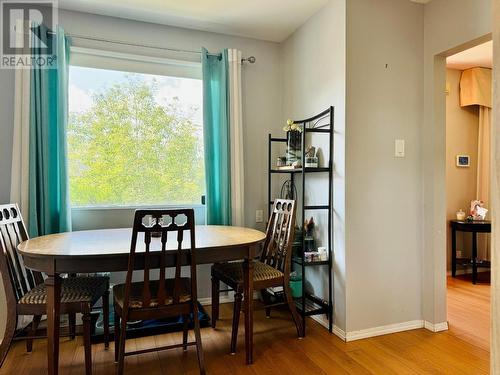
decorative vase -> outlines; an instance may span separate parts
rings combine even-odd
[[[302,144],[302,133],[297,130],[291,130],[287,132],[287,150],[286,155],[287,161],[287,165],[291,165],[295,162],[299,161],[300,165],[302,152],[301,148]]]

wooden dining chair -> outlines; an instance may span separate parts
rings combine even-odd
[[[0,205],[0,270],[7,300],[8,317],[15,316],[17,321],[18,316],[27,315],[34,315],[28,335],[24,335],[27,329],[19,330],[16,335],[16,324],[8,324],[0,349],[0,366],[5,358],[12,340],[21,339],[27,340],[27,351],[31,353],[33,340],[44,336],[37,336],[37,329],[43,315],[47,314],[47,294],[42,273],[31,271],[25,267],[22,258],[17,251],[17,245],[29,238],[19,209],[16,204]],[[82,313],[86,374],[91,374],[92,366],[90,337],[91,333],[91,309],[102,296],[105,347],[109,348],[109,279],[105,277],[69,277],[62,279],[60,313],[69,315],[70,331],[69,336],[74,339],[75,331],[75,317],[77,313]]]
[[[195,228],[194,209],[180,209],[178,210],[137,210],[135,214],[126,281],[126,283],[113,286],[115,317],[115,329],[118,339],[115,338],[115,359],[118,363],[117,374],[123,374],[125,356],[145,353],[182,347],[185,351],[189,345],[196,345],[200,373],[205,374],[204,358],[202,348],[198,310],[196,268]],[[181,316],[183,320],[183,342],[179,344],[140,350],[132,352],[125,352],[126,333],[127,321],[133,320],[158,319]],[[152,265],[152,252],[160,252],[159,269],[159,280],[150,280],[150,272]],[[143,267],[143,282],[132,282],[133,271],[139,267]],[[194,323],[195,342],[188,342],[188,323],[191,318]],[[190,266],[190,277],[181,277],[181,267],[184,263]],[[174,278],[166,278],[166,267],[175,267]],[[167,240],[174,242],[176,250],[167,250]],[[189,240],[183,245],[185,231],[189,231]],[[144,252],[136,250],[141,240],[143,244]],[[171,262],[173,255],[176,261]],[[156,240],[153,236],[160,236]],[[151,249],[156,246],[160,249]],[[169,240],[169,232],[172,236]]]
[[[302,321],[297,311],[291,293],[289,283],[291,267],[291,249],[293,241],[296,212],[296,205],[294,200],[275,199],[266,232],[266,238],[260,260],[255,262],[254,269],[254,289],[261,291],[265,304],[267,317],[271,307],[286,304],[290,310],[297,329],[298,336],[302,337]],[[232,262],[230,263],[216,263],[211,267],[212,285],[212,327],[215,328],[219,315],[219,305],[220,285],[221,281],[234,291],[234,302],[231,344],[230,350],[233,355],[236,351],[238,328],[244,287],[242,262]],[[284,302],[271,303],[267,288],[283,286]]]

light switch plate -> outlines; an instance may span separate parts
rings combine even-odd
[[[405,157],[405,140],[401,139],[396,139],[395,142],[395,157],[399,157],[401,158]]]
[[[263,221],[263,210],[256,210],[256,223],[262,223]]]

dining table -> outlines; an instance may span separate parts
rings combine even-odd
[[[45,273],[46,277],[44,281],[47,293],[47,350],[48,374],[57,374],[59,369],[59,339],[61,275],[79,273],[116,272],[127,270],[131,242],[132,228],[122,228],[120,229],[106,229],[68,232],[37,237],[23,242],[18,246],[18,251],[22,255],[25,266],[33,270]],[[196,264],[207,264],[239,260],[243,260],[244,281],[245,343],[247,364],[253,363],[253,285],[254,259],[259,253],[266,234],[256,229],[228,226],[197,225],[195,229]],[[175,265],[176,241],[169,241],[167,247],[167,267]],[[140,270],[143,263],[143,248],[137,247],[135,267]],[[155,256],[154,250],[149,260],[151,268],[160,268],[160,252]],[[7,321],[15,325],[15,317],[8,317]],[[183,247],[190,248],[190,241],[184,241]],[[187,265],[187,258],[182,261]]]

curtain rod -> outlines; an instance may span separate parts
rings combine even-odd
[[[134,44],[129,42],[92,37],[85,36],[73,34],[67,34],[68,37],[72,38],[88,40],[109,43],[131,46],[138,47],[142,47],[151,49],[164,50],[173,52],[184,53],[188,53],[201,55],[202,51],[198,51],[161,47],[152,45],[140,44]],[[247,62],[253,64],[256,62],[256,58],[253,56],[248,57],[240,59],[242,63]],[[221,53],[209,53],[210,56],[221,56]],[[55,34],[52,31],[48,31],[49,34]]]

